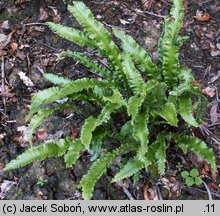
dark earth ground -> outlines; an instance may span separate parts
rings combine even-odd
[[[71,59],[60,59],[55,54],[62,50],[83,50],[78,47],[56,36],[44,25],[37,24],[50,20],[71,26],[78,27],[77,23],[70,15],[62,0],[35,0],[31,1],[25,0],[0,0],[0,39],[5,42],[2,38],[7,37],[5,47],[0,42],[1,70],[2,77],[0,91],[0,199],[81,199],[81,192],[78,183],[88,168],[90,155],[84,154],[72,169],[66,169],[62,159],[50,159],[32,164],[21,169],[9,172],[1,172],[4,166],[28,147],[26,140],[26,131],[27,125],[25,118],[32,95],[40,89],[50,86],[42,77],[42,72],[51,72],[64,75],[74,79],[92,75]],[[218,168],[220,168],[220,114],[219,110],[220,74],[220,0],[185,0],[185,18],[182,33],[190,37],[182,48],[180,54],[181,64],[191,68],[197,81],[202,87],[209,101],[202,128],[194,133],[204,139],[209,146],[213,148],[216,154]],[[97,183],[94,193],[93,199],[158,199],[159,195],[166,199],[208,199],[208,193],[212,195],[213,199],[220,199],[220,175],[215,173],[199,158],[191,154],[184,155],[175,149],[168,151],[167,174],[157,179],[152,178],[144,172],[140,173],[140,181],[135,184],[133,179],[129,179],[120,184],[109,184],[111,177],[118,169],[117,162],[111,166],[106,175]],[[132,0],[122,1],[98,0],[94,1],[84,0],[100,21],[104,22],[107,27],[117,26],[129,33],[141,44],[156,56],[155,50],[161,30],[163,19],[160,15],[164,16],[169,12],[170,4],[169,0],[136,1]],[[68,113],[67,109],[64,113],[59,113],[45,121],[35,135],[35,143],[68,135],[77,136],[85,116]],[[206,189],[204,185],[197,187],[188,187],[184,184],[177,166],[178,162],[183,165],[182,170],[198,169],[209,189]],[[43,187],[36,185],[41,176],[48,181]],[[200,13],[208,12],[203,17]],[[86,116],[87,110],[83,110]]]

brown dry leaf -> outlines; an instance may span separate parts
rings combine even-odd
[[[44,8],[41,7],[40,10],[40,14],[38,18],[39,21],[44,21],[49,17],[47,13],[44,9]]]
[[[72,137],[77,138],[78,136],[78,132],[76,128],[72,126],[71,127],[71,131]]]
[[[52,18],[53,20],[53,22],[60,22],[61,18],[61,15],[59,14],[57,15]]]
[[[216,104],[213,104],[210,110],[211,123],[213,124],[217,122],[218,122],[218,111],[217,113],[218,107],[218,103],[214,103]]]
[[[7,51],[1,50],[0,51],[0,57],[7,55]]]
[[[13,138],[13,140],[19,143],[21,147],[25,147],[27,146],[28,138],[28,130],[26,126],[19,126],[21,127],[17,127],[17,131],[20,132],[18,135]]]
[[[18,44],[14,42],[10,43],[10,45],[13,51],[17,50],[18,46]]]
[[[216,81],[220,78],[220,71],[218,71],[217,75],[213,76],[210,80],[209,83],[212,83]]]
[[[37,130],[36,135],[39,140],[45,140],[48,136],[48,134],[45,128],[41,128]]]
[[[194,16],[192,17],[199,21],[204,22],[206,22],[210,20],[211,18],[210,14],[207,12],[206,11],[203,15],[200,11],[197,11],[196,16]]]
[[[17,182],[7,180],[3,180],[5,181],[0,185],[0,190],[1,188],[0,193],[0,199],[4,199],[4,198],[6,194],[10,189],[12,186],[13,185],[17,184],[15,183]]]
[[[6,20],[2,23],[1,28],[4,29],[8,30],[10,27],[9,22],[10,21]]]
[[[202,90],[203,94],[205,94],[212,98],[213,97],[216,95],[216,89],[215,88],[207,87],[206,88]]]
[[[144,9],[149,10],[153,7],[154,3],[154,1],[152,0],[142,0],[142,2]]]

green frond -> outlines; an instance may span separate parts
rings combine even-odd
[[[86,120],[81,130],[81,140],[86,149],[89,149],[89,146],[91,142],[93,134],[92,136],[92,134],[96,128],[106,122],[110,119],[111,113],[120,108],[122,105],[108,103],[103,109],[99,116],[96,118],[92,116],[87,119]]]
[[[132,116],[132,119],[134,119],[139,111],[143,103],[144,99],[143,97],[139,96],[140,97],[136,96],[133,96],[129,98],[127,110],[129,116]]]
[[[159,134],[157,137],[158,147],[155,154],[155,159],[157,160],[158,168],[160,174],[163,175],[165,174],[165,165],[167,160],[166,155],[166,151],[167,147],[166,143],[165,138],[164,136]]]
[[[68,149],[67,152],[64,157],[65,162],[66,166],[66,167],[70,167],[75,164],[78,159],[80,156],[80,152],[84,149],[84,145],[82,143],[80,139],[75,139],[77,140],[73,140]]]
[[[138,67],[138,69],[142,71],[143,72],[145,72],[149,80],[160,80],[161,78],[158,70],[156,66],[152,61],[150,56],[145,49],[138,44],[131,36],[127,35],[122,31],[116,28],[113,28],[113,29],[115,36],[122,40],[122,46],[123,50],[131,55]]]
[[[83,177],[80,183],[81,183],[82,187],[83,194],[82,195],[83,199],[87,200],[91,199],[93,190],[96,183],[99,179],[106,171],[109,166],[110,166],[117,155],[125,154],[131,151],[133,147],[130,143],[130,145],[126,144],[122,144],[119,148],[116,149],[111,152],[106,153],[103,157],[95,161],[90,168],[87,174],[83,176]]]
[[[144,157],[146,153],[148,150],[148,145],[149,141],[148,136],[149,135],[148,126],[149,116],[148,111],[146,111],[144,112],[138,113],[134,121],[133,126],[134,130],[133,134],[136,141],[140,142],[140,147],[138,151],[138,159],[142,161],[144,161]]]
[[[133,63],[131,58],[128,53],[124,53],[123,56],[123,70],[127,79],[128,83],[130,87],[134,92],[134,94],[138,95],[142,93],[144,89],[145,83],[139,72],[135,67],[134,63]]]
[[[59,24],[50,22],[47,22],[47,24],[55,33],[61,37],[77,44],[81,46],[88,46],[92,48],[96,47],[95,46],[94,42],[89,37],[88,33],[80,31],[80,30],[74,28],[63,26]]]
[[[192,114],[193,110],[192,105],[191,95],[187,94],[189,95],[184,95],[180,97],[179,98],[179,113],[184,120],[186,122],[191,125],[195,127],[198,127],[199,126],[197,122],[193,116]]]
[[[211,165],[212,169],[216,171],[217,170],[215,158],[213,150],[209,148],[208,147],[205,142],[195,137],[184,135],[176,138],[177,144],[186,154],[187,150],[193,151],[195,153],[200,156]]]
[[[100,64],[91,59],[84,55],[78,52],[66,51],[64,51],[60,53],[60,56],[65,56],[70,57],[77,61],[78,61],[86,67],[90,69],[93,72],[101,76],[106,78],[110,78],[111,76],[111,72]]]
[[[175,105],[173,103],[167,102],[169,103],[166,103],[162,110],[157,112],[157,114],[158,114],[168,122],[166,123],[168,123],[173,126],[177,126],[178,120],[177,115],[177,111]]]
[[[89,146],[91,142],[92,138],[92,132],[97,128],[99,121],[99,119],[92,116],[90,117],[89,118],[85,120],[84,124],[81,130],[81,141],[87,150],[89,149]]]
[[[62,76],[60,76],[50,73],[44,73],[43,75],[45,78],[46,79],[50,82],[56,85],[62,85],[73,82],[73,80],[71,80]]]
[[[129,177],[136,173],[140,170],[144,168],[145,164],[136,158],[132,159],[130,159],[124,166],[120,171],[118,174],[116,174],[112,181],[113,182],[117,182],[121,180]]]
[[[112,84],[108,82],[96,80],[96,79],[83,78],[70,82],[72,83],[68,83],[61,87],[54,87],[43,90],[34,95],[31,102],[30,111],[28,116],[28,120],[29,119],[43,106],[49,103],[51,103],[64,98],[74,93],[77,93],[83,90],[88,89],[94,88],[96,86],[103,86],[108,87],[112,86]]]
[[[19,168],[28,164],[35,161],[43,160],[50,157],[58,157],[64,155],[67,150],[73,141],[71,138],[67,138],[65,139],[61,139],[55,142],[50,142],[31,148],[27,150],[16,158],[17,159],[12,160],[9,164],[8,163],[4,169],[4,171],[6,171],[14,169]]]
[[[122,66],[118,48],[117,47],[113,41],[111,35],[105,28],[103,24],[95,19],[94,16],[88,7],[82,2],[75,2],[73,6],[68,6],[68,10],[71,12],[76,19],[86,30],[89,34],[90,39],[94,40],[97,44],[97,48],[106,53],[110,60],[112,65],[116,70],[117,71],[122,71]]]
[[[179,59],[178,61],[179,53],[179,46],[178,41],[180,41],[178,34],[180,30],[182,25],[183,15],[183,1],[181,0],[173,0],[174,5],[173,6],[170,12],[170,16],[167,16],[166,21],[165,19],[164,27],[160,41],[159,46],[160,50],[159,55],[159,63],[161,67],[165,82],[167,83],[171,90],[175,87],[176,87],[178,83],[177,76],[177,69],[179,65]]]
[[[40,110],[37,114],[32,117],[29,125],[28,126],[28,140],[31,146],[32,146],[32,140],[34,131],[37,127],[41,125],[44,119],[50,115],[54,113],[53,112],[57,109],[51,108],[47,108],[43,110]]]

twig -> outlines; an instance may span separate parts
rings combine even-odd
[[[144,16],[144,14],[146,14],[157,17],[165,19],[166,16],[156,14],[152,12],[147,11],[143,11],[139,9],[135,9],[134,11],[138,14]]]
[[[28,23],[23,25],[27,26],[38,25],[43,25],[47,26],[47,24],[45,23]]]
[[[124,192],[130,200],[135,200],[131,193],[129,191],[126,187],[123,187],[123,190]]]
[[[203,193],[207,193],[208,192],[201,189],[193,187],[193,189],[197,190],[198,191]],[[213,192],[210,191],[213,197],[214,196],[220,198],[220,194]]]
[[[211,124],[207,125],[208,128],[211,127],[215,126],[220,125],[220,122],[218,122]]]
[[[6,92],[5,91],[5,69],[4,60],[4,56],[2,56],[1,72],[1,76],[2,86],[2,93]],[[2,100],[4,108],[4,112],[6,113],[6,98],[4,97],[2,97]]]
[[[213,200],[211,192],[207,184],[202,180],[203,183],[205,187],[208,194],[208,196],[209,200]]]
[[[15,95],[15,93],[8,93],[2,92],[4,93],[0,93],[0,96],[5,97],[14,97]]]

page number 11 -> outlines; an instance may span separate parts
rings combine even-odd
[[[209,204],[206,205],[206,210],[203,212],[214,212],[215,208],[214,204],[211,205]]]

